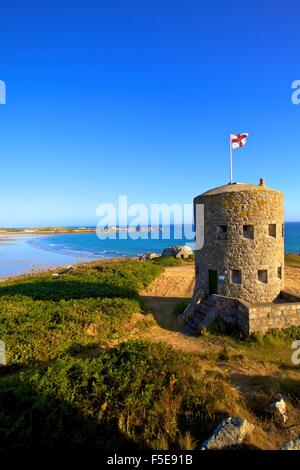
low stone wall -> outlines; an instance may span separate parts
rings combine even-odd
[[[210,320],[212,321],[217,318],[221,318],[226,322],[232,324],[236,324],[241,331],[247,335],[257,332],[265,334],[272,329],[284,329],[293,326],[300,326],[300,296],[282,290],[280,297],[280,303],[256,304],[250,304],[239,299],[216,295],[210,296],[215,305]]]
[[[300,297],[287,292],[281,292],[281,303],[275,303],[256,305],[251,305],[248,312],[249,320],[249,334],[256,332],[259,332],[263,334],[267,333],[270,329],[284,329],[293,326],[300,326]],[[282,302],[287,299],[286,303]]]

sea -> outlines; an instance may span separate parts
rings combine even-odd
[[[131,238],[125,233],[119,236],[115,234],[105,239],[99,239],[95,233],[86,233],[62,234],[46,236],[30,235],[0,236],[0,277],[6,277],[48,269],[57,266],[75,264],[81,262],[102,259],[135,257],[144,253],[152,252],[159,253],[166,247],[174,245],[188,245],[193,247],[193,235],[191,226],[182,227],[165,228],[161,231],[151,232],[142,232],[134,234],[136,239]],[[285,222],[285,252],[300,254],[300,222]]]

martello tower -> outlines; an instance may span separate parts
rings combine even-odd
[[[213,189],[202,194],[194,199],[194,204],[204,204],[204,245],[202,249],[195,252],[195,264],[196,276],[194,298],[197,302],[212,294],[233,298],[237,298],[250,303],[265,303],[272,302],[278,297],[284,286],[284,198],[282,192],[268,188],[262,179],[259,185],[247,184],[230,184]]]

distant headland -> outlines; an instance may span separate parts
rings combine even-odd
[[[143,227],[139,226],[135,227],[120,227],[116,226],[108,227],[110,226],[102,227],[70,227],[50,226],[48,227],[39,227],[17,228],[0,228],[0,236],[11,235],[36,235],[59,234],[94,233],[98,232],[107,233],[121,233],[125,232],[129,233],[148,232],[160,232],[164,230],[160,227],[151,227],[147,226]]]

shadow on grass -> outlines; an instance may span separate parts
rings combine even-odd
[[[86,359],[90,359],[97,358],[102,351],[105,350],[110,349],[109,347],[98,342],[91,344],[83,344],[74,342],[66,351],[64,351],[63,355],[59,355],[51,360],[47,361],[42,361],[34,360],[30,362],[4,365],[0,365],[0,379],[5,377],[12,376],[20,372],[25,372],[30,370],[34,367],[35,368],[47,367],[54,363],[61,357],[66,354],[70,356],[75,358]]]
[[[82,448],[126,451],[135,449],[139,446],[130,440],[119,430],[117,419],[106,422],[105,417],[98,419],[86,416],[79,410],[52,393],[45,395],[39,393],[27,383],[14,376],[2,383],[0,387],[0,415],[1,419],[0,436],[0,450],[25,449],[55,449],[74,450]]]
[[[190,301],[190,298],[174,297],[143,296],[142,296],[141,297],[142,303],[147,311],[151,312],[158,325],[162,328],[167,330],[172,331],[180,332],[189,336],[196,333],[191,331],[191,330],[180,325],[178,321],[178,315],[176,315],[176,311],[178,306],[184,304],[188,305]]]
[[[104,346],[98,342],[94,342],[96,343],[89,345],[85,345],[78,343],[73,343],[73,344],[66,352],[66,354],[70,355],[71,357],[75,357],[83,359],[90,359],[95,358],[100,354],[98,353],[102,351],[110,348]]]
[[[105,297],[108,298],[119,297],[124,298],[139,299],[138,293],[134,289],[104,282],[94,282],[71,280],[43,280],[41,281],[37,281],[20,283],[9,286],[0,287],[0,297],[7,296],[26,296],[30,297],[34,300],[50,300],[55,301],[77,299]]]

